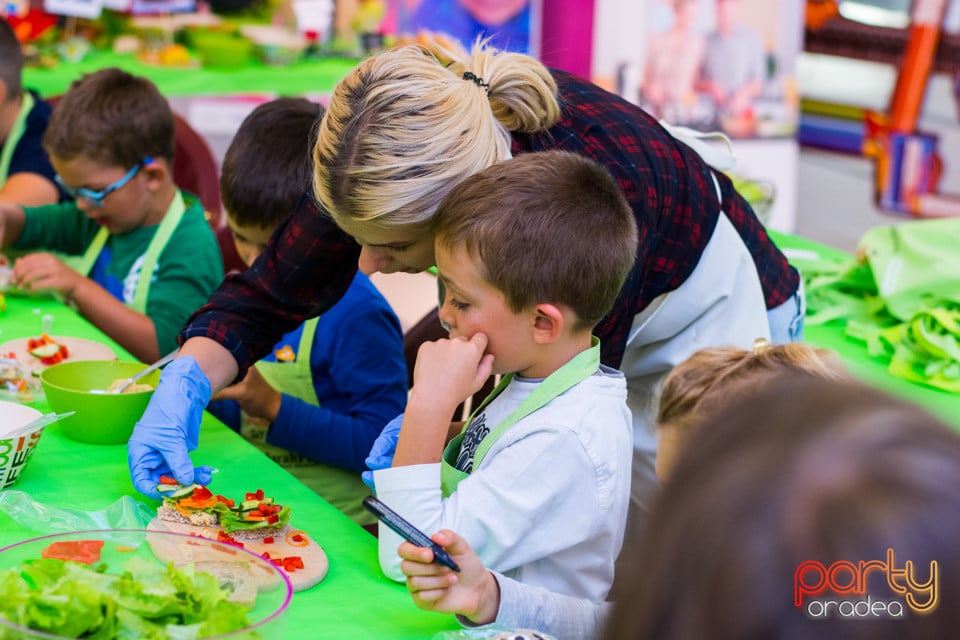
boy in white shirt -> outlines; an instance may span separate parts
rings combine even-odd
[[[612,305],[634,261],[638,242],[634,217],[617,184],[601,166],[576,154],[549,152],[524,155],[481,171],[453,190],[439,206],[432,225],[442,302],[439,319],[449,326],[450,338],[422,345],[392,467],[373,472],[379,498],[428,534],[447,527],[463,534],[487,566],[520,581],[596,602],[603,601],[612,584],[614,564],[622,543],[630,488],[632,429],[623,374],[599,364],[599,344],[590,331]],[[509,374],[466,424],[450,424],[455,407],[478,390],[490,374]],[[388,576],[401,581],[397,534],[380,527],[380,565]]]

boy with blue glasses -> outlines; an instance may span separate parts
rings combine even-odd
[[[12,283],[27,291],[50,291],[73,303],[81,314],[139,359],[150,362],[176,347],[176,333],[192,312],[204,303],[223,276],[221,253],[197,197],[179,190],[173,181],[174,117],[166,100],[150,81],[109,67],[75,81],[54,110],[43,141],[57,174],[56,181],[74,201],[35,208],[0,206],[0,247],[55,251],[78,258],[70,267],[58,256],[42,251],[22,256],[13,264]]]

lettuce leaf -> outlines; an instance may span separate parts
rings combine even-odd
[[[185,640],[235,631],[249,625],[248,610],[241,605],[226,600],[229,594],[213,575],[196,571],[192,564],[179,569],[172,564],[162,565],[134,556],[121,565],[122,574],[110,574],[78,563],[56,559],[43,559],[24,562],[19,568],[0,570],[0,616],[19,625],[68,637],[104,640],[119,638],[181,638]]]

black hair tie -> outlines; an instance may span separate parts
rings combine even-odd
[[[489,84],[484,81],[483,78],[469,71],[463,73],[462,79],[469,81],[484,89],[488,96],[490,91]]]

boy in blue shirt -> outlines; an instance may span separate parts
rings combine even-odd
[[[76,80],[54,110],[43,139],[59,184],[74,200],[35,208],[0,204],[0,247],[36,251],[15,260],[11,283],[25,290],[54,292],[71,303],[87,319],[138,359],[149,363],[177,347],[176,332],[224,278],[220,250],[197,197],[181,191],[173,181],[174,119],[170,106],[152,82],[116,68],[105,68]],[[77,259],[68,265],[63,260],[63,254]]]
[[[60,198],[60,192],[54,180],[55,172],[42,145],[42,139],[52,108],[34,92],[24,90],[21,83],[23,60],[21,45],[11,27],[4,19],[0,17],[0,202],[14,203],[32,206],[56,203]]]
[[[319,318],[311,319],[284,337],[267,357],[255,364],[241,382],[221,391],[208,409],[360,525],[373,525],[375,519],[362,508],[362,498],[369,493],[360,478],[364,460],[384,424],[404,409],[407,387],[402,332],[396,315],[366,276],[358,273],[343,298]],[[255,261],[274,232],[292,212],[312,179],[311,151],[315,127],[322,114],[322,107],[303,99],[283,98],[259,106],[244,120],[225,156],[221,178],[221,192],[238,254],[248,265]]]

